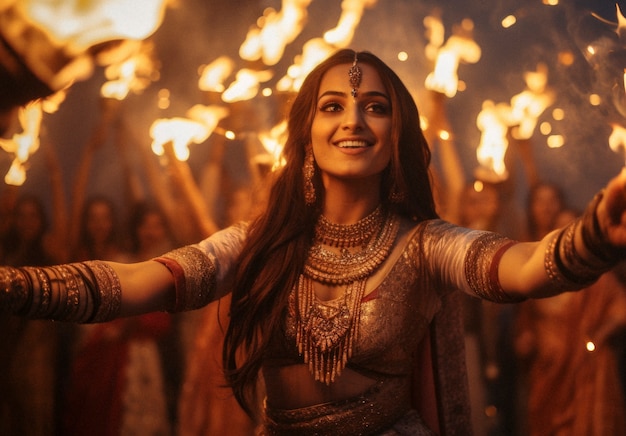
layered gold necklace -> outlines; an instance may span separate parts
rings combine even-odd
[[[382,263],[390,253],[398,232],[399,220],[396,216],[386,212],[379,206],[375,211],[355,224],[341,225],[329,222],[324,216],[320,217],[316,226],[314,243],[310,249],[303,273],[299,278],[295,291],[297,313],[296,336],[299,351],[316,380],[329,384],[339,375],[352,355],[353,346],[358,337],[358,323],[361,305],[367,279]],[[314,292],[314,281],[331,286],[346,286],[344,295],[338,299],[325,302],[319,301]]]

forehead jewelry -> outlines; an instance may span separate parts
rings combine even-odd
[[[361,68],[357,64],[357,53],[355,52],[354,60],[352,65],[349,71],[349,81],[352,88],[351,93],[352,97],[356,97],[358,89],[360,85],[362,77],[362,72]]]

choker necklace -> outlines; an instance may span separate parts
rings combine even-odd
[[[331,223],[321,216],[316,229],[316,236],[303,271],[299,278],[294,291],[296,315],[296,340],[299,352],[309,366],[309,370],[316,380],[329,384],[341,373],[352,354],[353,346],[358,336],[358,321],[367,278],[379,267],[388,256],[391,250],[399,229],[399,218],[379,207],[371,214],[355,224],[345,226]],[[318,300],[314,292],[314,281],[331,286],[346,285],[343,297],[326,303]],[[339,252],[328,250],[323,244],[339,248]],[[330,235],[320,234],[327,228],[332,229]],[[361,250],[351,251],[347,249],[361,246]]]
[[[332,223],[323,215],[320,216],[318,222],[315,227],[315,243],[328,245],[332,247],[343,248],[353,248],[359,246],[365,246],[375,232],[379,231],[385,218],[383,212],[382,206],[379,205],[374,211],[364,218],[353,224],[347,225],[343,225]]]

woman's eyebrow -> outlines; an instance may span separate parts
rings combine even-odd
[[[386,100],[390,100],[390,98],[385,92],[377,91],[368,91],[366,92],[359,92],[358,96],[366,96],[370,97],[375,96],[379,96],[385,98]],[[345,92],[337,91],[330,90],[326,91],[319,96],[318,101],[322,98],[326,96],[333,96],[346,97],[349,95]]]

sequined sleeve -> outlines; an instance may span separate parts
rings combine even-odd
[[[198,309],[228,293],[226,282],[241,251],[247,231],[247,224],[242,223],[217,232],[199,243],[176,249],[153,260],[164,264],[171,272],[175,281],[176,297],[169,312],[177,312]]]
[[[423,242],[428,268],[431,273],[440,283],[444,292],[454,289],[458,289],[468,294],[484,299],[501,303],[520,301],[508,295],[501,288],[498,278],[498,270],[499,262],[504,251],[516,242],[496,233],[472,230],[450,224],[442,220],[434,220],[427,223],[423,233]]]

